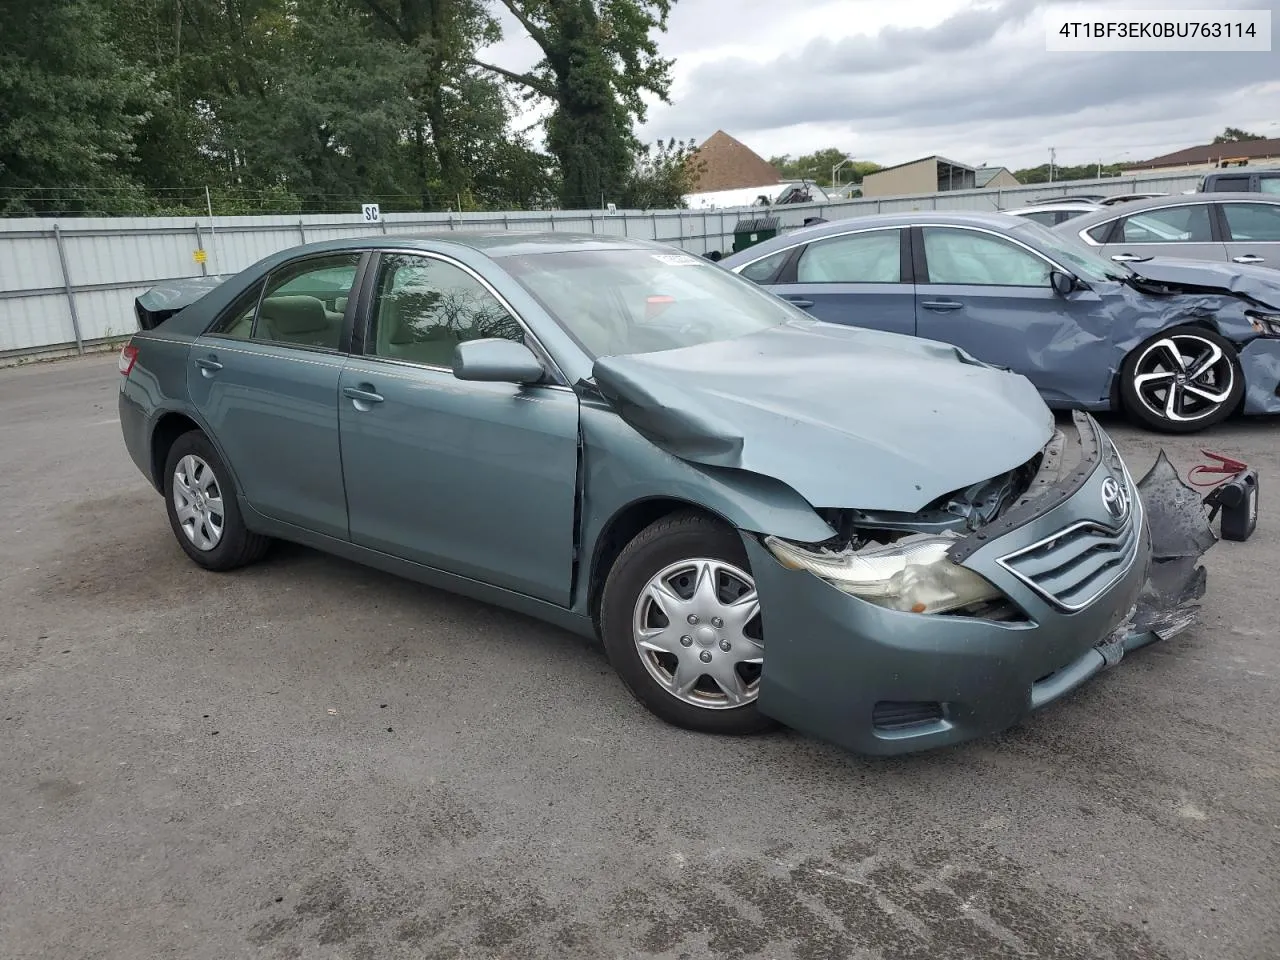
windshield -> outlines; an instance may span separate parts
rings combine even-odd
[[[1018,224],[1012,231],[1015,235],[1020,234],[1022,239],[1058,261],[1061,265],[1070,269],[1083,279],[1096,281],[1109,280],[1123,280],[1133,275],[1133,271],[1121,264],[1106,259],[1083,244],[1070,239],[1025,218],[1020,218],[1023,222]]]
[[[696,256],[645,249],[609,249],[536,254],[503,258],[502,265],[594,359],[603,356],[664,351],[744,336],[796,319],[813,320],[809,315],[724,269]]]

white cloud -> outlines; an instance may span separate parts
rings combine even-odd
[[[1042,0],[705,0],[677,0],[659,48],[675,61],[670,105],[655,102],[639,135],[648,140],[670,137],[704,139],[721,127],[765,156],[836,146],[857,157],[890,164],[936,153],[964,162],[1025,166],[1046,162],[1053,146],[1059,165],[1139,159],[1207,141],[1228,124],[1280,136],[1280,53],[1046,53]],[[538,50],[508,17],[506,40],[486,54],[510,69],[525,69],[537,59]],[[1204,9],[1206,0],[1125,0],[1123,8]],[[1274,0],[1228,0],[1233,9],[1274,7]],[[1113,8],[1113,0],[1084,0]]]

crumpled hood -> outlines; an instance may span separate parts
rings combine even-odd
[[[1158,257],[1147,261],[1135,261],[1125,264],[1141,277],[1156,283],[1190,287],[1226,293],[1247,298],[1272,307],[1280,308],[1280,270],[1263,266],[1224,262],[1189,260],[1176,258]]]
[[[979,363],[950,345],[840,325],[796,320],[752,335],[672,351],[600,358],[592,370],[595,384],[624,420],[653,443],[681,459],[709,466],[739,468],[775,478],[792,487],[814,506],[914,512],[943,495],[1016,468],[1032,458],[1051,439],[1054,418],[1028,379]]]

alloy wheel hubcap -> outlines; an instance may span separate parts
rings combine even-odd
[[[1147,347],[1140,356],[1136,365],[1133,385],[1139,401],[1154,415],[1173,422],[1193,422],[1213,415],[1230,396],[1234,385],[1235,370],[1231,360],[1218,345],[1204,338],[1188,334],[1160,338]]]
[[[206,461],[195,455],[187,455],[180,460],[173,475],[173,501],[180,528],[198,550],[207,551],[215,549],[223,536],[224,521],[222,491],[214,473]]]
[[[633,613],[633,635],[638,653],[650,675],[671,695],[686,703],[705,709],[729,709],[743,706],[757,699],[763,655],[758,599],[752,577],[734,565],[715,559],[701,558],[672,563],[655,574],[640,593]]]

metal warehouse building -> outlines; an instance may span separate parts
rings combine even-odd
[[[886,168],[866,175],[861,183],[863,198],[917,194],[930,194],[943,191],[973,189],[977,187],[977,168],[952,161],[936,155]]]

